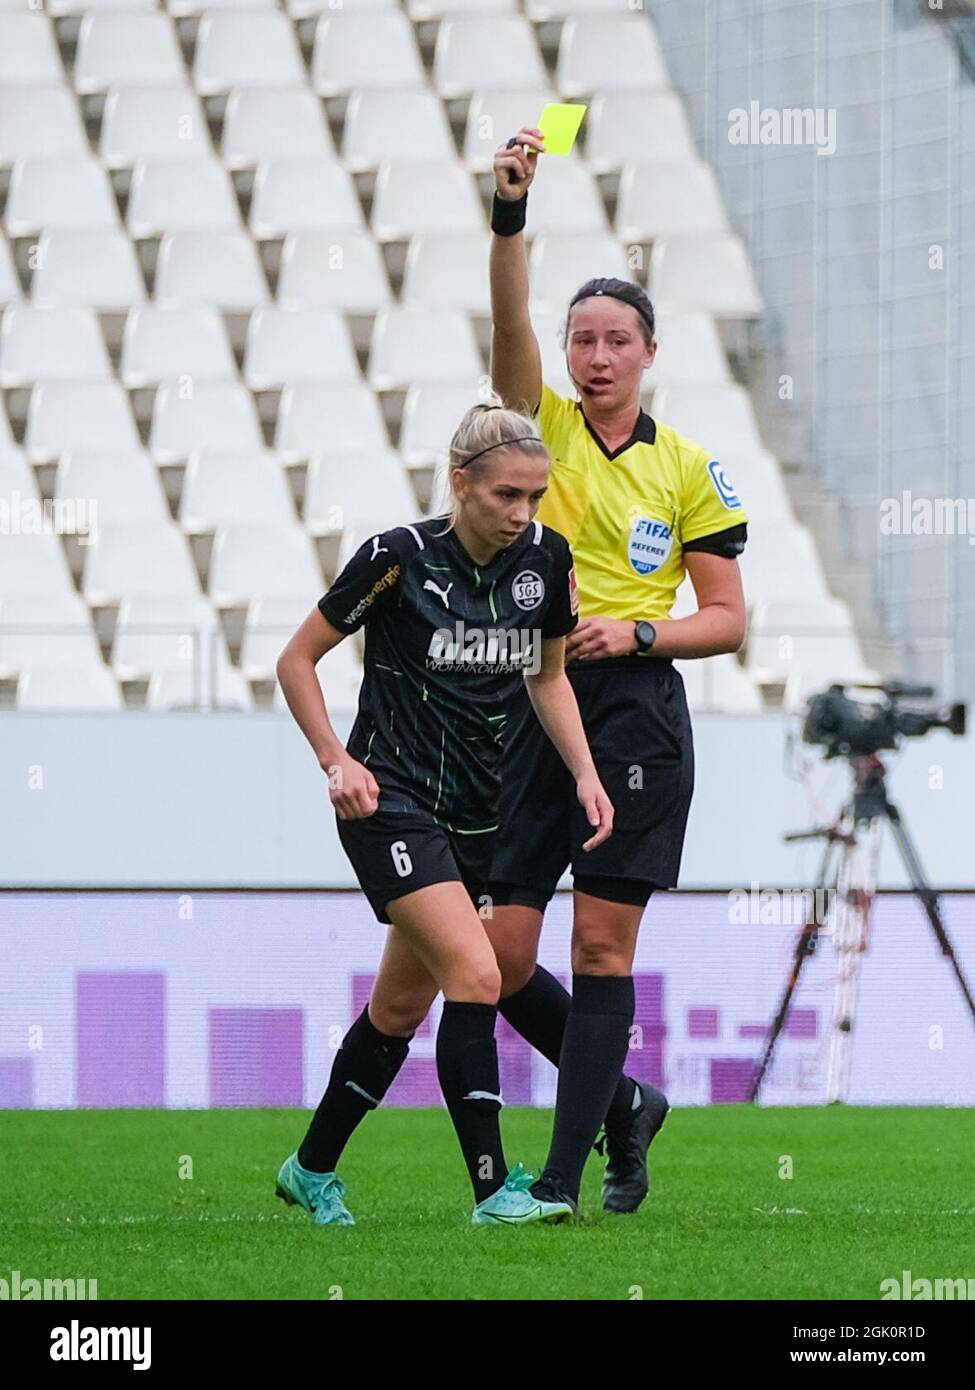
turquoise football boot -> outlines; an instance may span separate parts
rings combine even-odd
[[[529,1189],[535,1179],[519,1162],[509,1173],[503,1186],[475,1207],[471,1219],[472,1226],[499,1225],[525,1225],[537,1222],[558,1223],[574,1215],[573,1208],[565,1201],[550,1202],[541,1200],[533,1196]]]
[[[276,1195],[290,1205],[298,1205],[313,1215],[314,1224],[350,1226],[355,1224],[354,1218],[343,1201],[346,1191],[345,1186],[335,1173],[316,1173],[302,1168],[295,1152],[284,1161],[277,1176]]]

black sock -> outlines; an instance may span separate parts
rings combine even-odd
[[[298,1151],[298,1163],[312,1172],[332,1172],[349,1138],[363,1117],[380,1103],[407,1056],[410,1039],[383,1034],[376,1029],[369,1018],[367,1006],[349,1029],[335,1058],[327,1088]]]
[[[626,1057],[635,1004],[633,977],[574,975],[572,1002],[561,1052],[552,1145],[541,1179],[577,1201],[583,1168],[617,1085]]]
[[[542,967],[537,965],[533,976],[520,990],[499,1001],[498,1011],[519,1034],[554,1065],[558,1066],[566,1023],[571,1009],[572,998],[558,980]],[[624,1122],[632,1108],[636,1082],[622,1074],[612,1098],[607,1118],[619,1123]]]
[[[494,1035],[497,1007],[489,1004],[447,1000],[444,1005],[436,1042],[436,1056],[439,1079],[446,1103],[458,1137],[474,1190],[475,1202],[481,1202],[502,1186],[508,1172],[503,1154],[498,1117],[501,1105],[497,1050]]]

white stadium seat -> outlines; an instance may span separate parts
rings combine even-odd
[[[221,316],[215,309],[199,306],[165,308],[153,303],[130,310],[123,335],[120,374],[123,384],[130,389],[156,385],[164,379],[219,380],[236,380],[236,367]]]
[[[753,276],[746,248],[740,238],[730,234],[709,236],[684,236],[655,242],[651,256],[650,273],[650,293],[653,300],[684,309],[699,309],[722,318],[750,318],[762,313],[763,303]]]
[[[543,312],[564,312],[573,295],[586,281],[597,276],[630,279],[631,275],[622,246],[616,237],[607,232],[572,235],[549,234],[537,237],[533,242],[530,257],[530,288],[532,313],[537,309]]]
[[[235,87],[302,85],[307,78],[293,27],[287,16],[277,10],[267,12],[217,12],[204,14],[199,24],[194,63],[194,84],[201,95],[226,92]]]
[[[755,523],[779,522],[793,525],[795,519],[785,486],[780,465],[773,455],[763,450],[740,453],[725,453],[718,457],[724,472],[742,502],[744,509]]]
[[[12,254],[4,236],[0,232],[0,306],[7,305],[20,301],[23,297]]]
[[[653,414],[656,419],[702,444],[715,458],[760,451],[763,447],[750,395],[744,387],[730,382],[725,384],[692,386],[664,386],[653,392]]]
[[[702,313],[679,313],[662,309],[655,314],[658,349],[647,379],[653,387],[711,385],[731,382],[731,372],[713,317]]]
[[[139,524],[169,522],[170,513],[158,474],[146,452],[140,449],[119,453],[72,450],[61,456],[55,480],[55,498],[86,498],[97,506],[97,524],[131,522]]]
[[[0,439],[0,495],[11,507],[13,494],[18,494],[20,498],[38,502],[39,498],[35,475],[22,449],[16,447],[5,439]],[[0,435],[6,422],[4,416],[0,412]]]
[[[86,308],[40,308],[27,304],[16,304],[5,309],[0,326],[0,386],[7,389],[28,385],[40,380],[67,379],[109,379],[112,374],[108,355],[95,312]]]
[[[248,326],[243,373],[245,382],[252,391],[267,390],[301,382],[359,382],[361,378],[353,344],[343,315],[329,309],[284,309],[277,306],[264,306],[253,313]]]
[[[603,88],[637,88],[646,91],[665,89],[670,85],[664,58],[655,30],[644,15],[619,15],[614,17],[601,13],[578,15],[567,19],[561,28],[556,73],[556,83],[564,101],[575,101]]]
[[[771,599],[796,599],[817,600],[831,597],[822,564],[810,531],[801,524],[753,522],[748,526],[748,542],[739,560],[746,599],[752,606]]]
[[[606,234],[609,230],[604,204],[589,169],[578,157],[553,158],[544,164],[540,176],[531,184],[532,203],[531,226],[533,236],[547,233]]]
[[[874,681],[878,676],[864,660],[848,606],[838,599],[805,599],[781,600],[773,599],[755,604],[749,624],[746,667],[757,685],[785,685],[787,705],[801,704],[814,692],[836,681]]]
[[[234,522],[266,522],[272,524],[286,524],[295,521],[295,508],[282,465],[275,455],[266,451],[250,453],[225,453],[206,450],[193,455],[187,465],[180,506],[180,521],[187,534],[213,531],[217,526]]]
[[[689,708],[693,710],[717,709],[723,712],[746,713],[759,713],[763,707],[760,696],[753,682],[731,654],[721,654],[709,658],[679,661],[674,663],[684,682]]]
[[[170,14],[177,17],[196,16],[212,11],[227,9],[238,11],[276,9],[278,0],[166,0],[166,8]]]
[[[290,232],[310,229],[339,231],[360,230],[365,226],[362,210],[349,174],[338,163],[325,160],[295,160],[290,158],[267,161],[257,166],[249,215],[251,233],[258,239],[280,237]]]
[[[655,159],[691,163],[698,156],[683,103],[674,93],[648,93],[635,89],[615,90],[611,87],[595,96],[586,117],[588,130],[586,148],[588,161],[594,173],[603,173],[620,169],[628,163],[646,159],[651,151]]]
[[[388,276],[378,247],[372,236],[367,233],[300,231],[288,235],[284,244],[276,299],[282,307],[303,307],[325,305],[351,313],[374,313],[392,300]]]
[[[401,299],[403,307],[429,309],[457,309],[487,317],[490,313],[490,287],[488,277],[490,234],[482,232],[416,235],[411,239],[405,265]]]
[[[465,165],[473,171],[486,172],[492,170],[495,152],[523,126],[535,127],[546,104],[558,102],[558,94],[546,79],[540,85],[476,89],[471,96],[466,120],[463,155]],[[532,185],[534,193],[544,180],[540,179]],[[545,175],[551,171],[545,166]]]
[[[97,12],[84,15],[79,29],[77,55],[74,71],[74,86],[80,94],[99,93],[113,86],[137,87],[177,85],[187,82],[187,75],[171,19],[165,14],[129,14],[117,12]]]
[[[112,451],[139,448],[139,440],[125,391],[115,380],[86,382],[72,381],[41,382],[33,388],[29,404],[25,436],[25,448],[33,462],[38,463],[54,459],[64,452],[74,448]]]
[[[197,96],[191,88],[179,83],[169,87],[132,88],[123,86],[110,90],[106,96],[100,141],[100,156],[107,168],[116,169],[133,165],[137,159],[190,160],[215,158],[208,126]]]
[[[544,86],[549,80],[531,24],[520,14],[504,14],[499,16],[467,15],[446,17],[439,25],[434,52],[433,83],[441,97],[452,98],[469,95],[476,89],[491,87]]]
[[[651,241],[661,238],[729,232],[728,222],[720,190],[712,167],[701,160],[680,161],[628,163],[622,172],[615,223],[617,233],[627,242]]]
[[[566,324],[566,312],[564,307],[557,312],[542,312],[533,307],[531,315],[532,324],[540,350],[543,382],[559,395],[575,400],[577,392],[569,374],[566,356],[562,343],[562,334]]]
[[[46,83],[63,81],[65,75],[58,51],[54,27],[51,20],[46,14],[0,12],[0,83]]]
[[[87,305],[103,311],[118,311],[145,300],[145,285],[131,241],[122,230],[65,228],[44,231],[37,245],[37,265],[31,285],[31,297],[37,306]]]
[[[378,400],[367,385],[360,383],[308,383],[289,386],[282,392],[276,428],[275,447],[287,462],[297,462],[306,459],[323,448],[365,450],[388,449],[389,441]]]
[[[17,693],[17,709],[25,711],[62,710],[114,711],[123,708],[123,701],[113,674],[102,663],[94,661],[80,665],[32,666],[21,675]]]
[[[82,586],[85,597],[92,606],[110,604],[134,595],[166,592],[176,596],[194,596],[200,593],[199,580],[185,536],[173,521],[150,524],[107,524],[100,527],[88,548]]]
[[[445,456],[451,439],[465,412],[480,401],[477,385],[459,385],[446,382],[410,386],[404,402],[399,446],[404,465],[408,468],[433,466],[441,456]]]
[[[369,357],[368,380],[375,390],[388,390],[407,386],[415,382],[475,382],[484,370],[470,323],[466,314],[451,310],[419,310],[397,307],[380,311],[375,320]]]
[[[247,610],[240,654],[240,667],[248,680],[263,680],[274,678],[276,663],[286,643],[310,613],[321,595],[296,594],[277,596],[258,596],[251,600]]]
[[[487,226],[481,201],[471,177],[457,160],[447,162],[383,163],[377,172],[371,224],[378,241],[405,240],[417,234],[439,232],[486,232]]]
[[[0,84],[0,164],[11,164],[18,159],[45,159],[69,155],[81,158],[89,155],[89,146],[73,92],[62,84],[64,75],[59,73],[56,85],[25,85],[22,77],[7,84]]]
[[[173,463],[186,459],[198,449],[258,451],[263,447],[263,438],[253,398],[246,388],[235,382],[205,381],[195,384],[190,394],[184,393],[179,382],[166,382],[160,386],[155,399],[150,430],[149,447],[157,463]]]
[[[181,596],[148,593],[123,600],[119,607],[113,642],[111,665],[118,679],[128,681],[146,678],[155,670],[176,668],[205,661],[207,649],[215,643],[218,650],[222,647],[226,661],[226,645],[218,618],[205,595]]]
[[[195,303],[210,304],[229,312],[249,311],[270,297],[254,241],[243,231],[178,231],[165,234],[160,245],[157,269],[155,294],[157,302],[163,305]]]
[[[101,662],[101,655],[87,607],[82,598],[74,592],[61,591],[42,595],[28,593],[0,596],[0,678],[6,679],[33,666],[88,665]]]
[[[74,589],[60,536],[44,531],[39,534],[26,531],[20,534],[14,533],[4,536],[0,549],[0,592],[5,598],[12,594],[27,594],[56,597],[60,595],[74,593]]]
[[[475,13],[487,13],[496,14],[515,11],[519,8],[517,0],[407,0],[406,9],[410,19],[414,22],[443,18],[446,14]]]
[[[310,460],[305,491],[304,524],[313,535],[336,534],[368,517],[370,522],[382,526],[402,524],[417,510],[416,498],[402,463],[394,450],[361,452],[357,457],[345,451],[318,455]]]
[[[209,591],[212,600],[218,607],[246,605],[254,595],[308,593],[311,602],[316,601],[324,589],[321,571],[311,538],[297,522],[290,524],[266,525],[258,523],[237,523],[220,527],[215,533],[210,564]]]
[[[338,7],[344,12],[383,10],[400,10],[399,0],[344,0],[340,7],[335,4],[335,0],[285,0],[284,9],[295,19],[317,17],[325,13],[333,13]]]
[[[578,14],[606,14],[611,18],[617,16],[621,8],[621,0],[525,0],[525,13],[534,22],[539,23],[555,19],[562,19]]]
[[[4,218],[5,229],[11,237],[33,236],[46,227],[118,228],[119,224],[118,208],[107,176],[96,160],[75,154],[47,159],[34,158],[18,160],[12,171]]]
[[[365,87],[423,88],[427,82],[412,26],[406,15],[397,10],[388,12],[371,10],[341,15],[323,14],[316,25],[311,73],[313,87],[321,96],[331,96]]]
[[[132,238],[156,237],[167,231],[194,229],[233,230],[241,226],[240,211],[229,176],[216,160],[140,160],[134,166],[126,215],[126,224]]]
[[[384,161],[416,161],[419,152],[426,161],[453,162],[456,158],[456,151],[441,101],[430,90],[404,91],[378,88],[352,92],[348,101],[342,141],[342,162],[349,171],[371,170]]]
[[[215,684],[212,688],[184,666],[157,670],[150,677],[146,700],[146,708],[155,711],[206,708],[214,708],[246,711],[252,708],[253,700],[248,686],[240,672],[230,665],[218,665],[214,673]]]
[[[288,160],[336,160],[334,146],[322,104],[309,88],[301,87],[261,87],[234,89],[227,98],[222,139],[223,160],[228,169],[246,168],[267,160],[280,160],[286,152]]]

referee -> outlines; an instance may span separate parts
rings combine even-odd
[[[652,418],[641,409],[641,379],[656,353],[654,308],[638,285],[616,279],[591,279],[572,297],[563,346],[579,400],[563,399],[542,382],[540,354],[529,316],[529,278],[524,234],[528,192],[545,139],[539,129],[524,128],[496,154],[490,269],[493,326],[491,372],[494,388],[511,408],[534,415],[554,461],[538,519],[564,535],[573,548],[582,619],[566,641],[566,666],[602,783],[615,807],[614,836],[587,855],[580,852],[586,829],[566,789],[566,774],[522,691],[516,718],[510,720],[501,811],[505,833],[492,863],[493,920],[486,924],[502,971],[501,1015],[560,1069],[553,1137],[546,1166],[531,1192],[542,1200],[577,1203],[583,1166],[605,1122],[604,1209],[633,1212],[648,1192],[645,1153],[668,1112],[662,1093],[623,1074],[634,1011],[632,965],[639,926],[652,891],[676,886],[694,778],[692,735],[683,684],[671,661],[737,651],[745,635],[745,611],[737,557],[745,545],[747,517],[722,468],[705,448]],[[562,873],[573,872],[572,995],[535,962],[543,913]],[[667,617],[686,572],[694,587],[699,611],[681,620]]]

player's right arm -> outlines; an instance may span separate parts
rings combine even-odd
[[[353,819],[371,815],[378,808],[379,788],[373,773],[349,755],[331,724],[316,671],[317,662],[344,639],[345,634],[333,626],[316,607],[307,617],[286,645],[276,665],[276,673],[291,712],[308,741],[329,781],[329,795],[339,819]]]
[[[524,233],[519,231],[513,235],[492,234],[489,265],[492,320],[490,371],[493,386],[509,408],[533,414],[541,398],[542,378],[540,350],[529,317],[529,275]],[[497,196],[505,201],[518,201],[533,181],[539,151],[544,149],[542,132],[535,128],[524,128],[515,136],[517,143],[510,149],[504,147],[496,152],[494,162]]]
[[[340,820],[367,817],[379,807],[379,785],[370,770],[349,755],[332,727],[315,669],[319,660],[359,627],[390,598],[397,586],[400,570],[393,532],[383,532],[363,543],[285,647],[275,667],[288,706],[315,753],[319,764],[329,777],[329,796]]]

